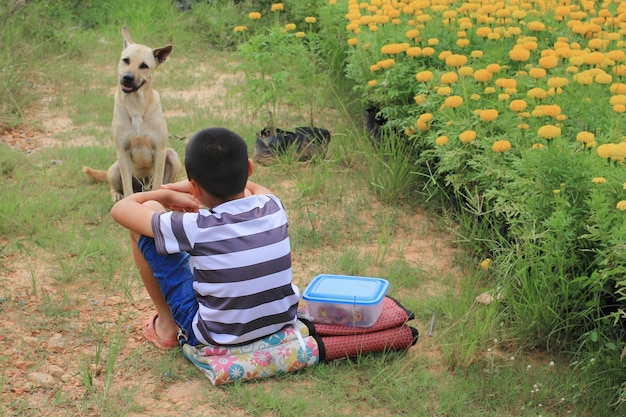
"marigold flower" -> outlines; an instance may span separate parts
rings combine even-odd
[[[420,31],[416,29],[413,29],[406,32],[406,37],[409,39],[413,39],[419,36],[420,35]]]
[[[274,12],[282,11],[284,8],[282,3],[275,3],[271,5],[271,11]]]
[[[472,67],[468,66],[463,66],[459,68],[458,69],[458,73],[459,75],[468,77],[473,76],[474,71]]]
[[[547,55],[549,56],[544,56],[540,58],[538,62],[539,66],[545,69],[552,69],[558,66],[559,60],[557,56],[551,55]]]
[[[437,94],[441,96],[447,96],[451,94],[452,90],[449,86],[442,86],[437,89]]]
[[[497,119],[499,114],[497,110],[495,109],[485,109],[487,110],[483,110],[480,114],[480,119],[483,121],[493,121]]]
[[[499,140],[493,143],[492,150],[496,153],[502,153],[506,152],[511,149],[511,143],[507,140]]]
[[[528,72],[529,76],[535,79],[539,79],[544,78],[547,74],[544,68],[531,68]]]
[[[613,155],[616,144],[610,143],[606,144],[603,144],[597,147],[596,151],[599,157],[603,158],[604,159],[611,159],[612,155]]]
[[[612,77],[611,75],[604,72],[600,73],[599,73],[595,76],[594,80],[596,84],[611,84],[612,82]]]
[[[462,39],[457,39],[456,44],[459,48],[464,48],[470,45],[470,40],[465,38],[460,38]]]
[[[482,57],[484,53],[480,50],[474,50],[476,51],[472,51],[471,54],[470,54],[472,58],[478,59]]]
[[[548,87],[553,88],[557,88],[555,89],[561,88],[568,85],[569,84],[569,80],[567,78],[563,77],[552,77],[547,80],[547,83]]]
[[[580,142],[586,145],[590,143],[595,141],[595,135],[591,132],[586,131],[582,131],[577,134],[576,139],[577,142]]]
[[[540,143],[536,143],[538,144],[533,144],[531,147],[531,149],[539,149],[544,148],[544,145]]]
[[[626,84],[622,83],[615,83],[611,85],[609,89],[610,93],[614,95],[619,94],[626,94]]]
[[[519,62],[523,62],[527,61],[530,57],[530,51],[522,47],[514,47],[513,49],[509,51],[509,58],[513,61]]]
[[[312,24],[316,22],[316,18],[311,16],[307,16],[309,17],[305,17],[305,22],[309,24]]]
[[[295,37],[300,38],[306,37],[305,36],[305,32],[300,31],[295,33]]]
[[[480,69],[475,71],[473,75],[475,80],[479,82],[487,82],[491,80],[493,76],[493,73],[485,69]]]
[[[443,146],[447,144],[448,142],[448,137],[444,135],[440,135],[442,136],[437,137],[435,141],[436,145],[441,146]]]
[[[422,55],[429,57],[435,54],[435,49],[431,47],[424,47],[422,50]]]
[[[547,140],[551,140],[560,136],[561,134],[561,130],[558,126],[552,125],[544,125],[539,128],[537,134],[541,137]]]
[[[513,111],[517,112],[524,111],[527,107],[527,103],[526,101],[521,99],[516,99],[518,100],[513,100],[509,105],[510,109]]]
[[[452,84],[458,81],[458,74],[455,72],[448,72],[443,74],[442,74],[440,78],[440,82],[443,84]]]
[[[234,32],[243,32],[247,30],[247,27],[245,26],[235,26],[234,28]]]
[[[545,24],[543,22],[537,21],[530,21],[532,22],[528,22],[527,25],[528,30],[533,31],[544,31],[546,28]]]
[[[425,113],[421,115],[420,115],[416,123],[417,127],[422,131],[426,131],[430,129],[433,116],[431,113]]]
[[[501,69],[501,65],[496,63],[490,63],[492,64],[488,64],[485,69],[493,74],[498,73]]]
[[[415,96],[414,97],[414,101],[419,105],[423,104],[426,100],[427,99],[427,95],[425,94],[420,94]]]
[[[405,52],[407,56],[412,57],[417,57],[421,55],[422,51],[423,50],[419,47],[415,46],[416,47],[409,47]]]
[[[519,124],[518,123],[517,128],[523,131],[524,130],[530,129],[528,128],[531,127],[527,124],[521,123],[523,124]]]
[[[382,60],[378,62],[381,68],[386,69],[388,69],[394,66],[395,64],[395,60],[393,59],[385,59],[387,60]]]
[[[358,39],[356,38],[351,38],[346,42],[351,46],[356,46],[358,43]],[[287,28],[286,30],[288,30]]]
[[[262,17],[261,13],[257,12],[250,12],[248,15],[249,19],[254,20],[258,20]]]
[[[476,138],[476,132],[472,130],[468,130],[463,132],[459,135],[459,137],[460,141],[465,144],[474,141]]]
[[[447,57],[446,57],[445,61],[446,65],[453,67],[460,67],[466,64],[468,60],[466,56],[464,55],[456,54],[452,54]]]
[[[487,258],[483,260],[480,265],[481,269],[485,270],[489,268],[492,262],[493,261],[489,258]]]
[[[534,99],[545,99],[547,96],[547,92],[541,88],[537,87],[528,91],[527,94],[528,97]]]
[[[606,179],[603,177],[596,177],[592,179],[592,183],[595,184],[602,184],[606,183]]]
[[[616,208],[621,211],[626,211],[626,200],[622,200],[617,203]]]
[[[470,98],[471,100],[476,101],[480,100],[481,98],[482,97],[478,94],[475,93],[470,96]]]
[[[480,27],[476,29],[476,35],[480,37],[484,38],[488,37],[491,32],[492,34],[492,30],[490,27],[484,26],[485,27]]]
[[[287,23],[284,28],[286,32],[287,31],[294,31],[296,28],[296,24],[292,23]],[[352,45],[356,45],[358,42],[359,41],[355,38],[353,38],[350,40],[349,39],[348,44]],[[351,43],[352,39],[353,39],[357,42]]]
[[[457,95],[453,95],[446,98],[444,101],[445,106],[449,108],[459,108],[463,103],[463,99],[462,97]]]
[[[621,114],[626,112],[626,105],[622,104],[617,104],[613,106],[613,111],[616,113]]]
[[[409,48],[409,44],[407,43],[394,43],[392,44],[387,44],[381,47],[381,52],[384,54],[388,54],[392,55],[395,54],[399,54],[405,51]]]
[[[439,45],[439,39],[435,38],[432,38],[428,39],[428,45],[432,46],[436,46]]]
[[[416,80],[420,82],[427,82],[433,79],[433,73],[430,71],[425,70],[427,71],[425,71],[420,71],[420,72],[416,74]]]

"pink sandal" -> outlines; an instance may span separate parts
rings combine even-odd
[[[160,349],[165,350],[177,347],[179,343],[177,339],[171,339],[167,340],[163,339],[157,335],[155,328],[155,324],[158,314],[155,314],[154,316],[148,319],[143,323],[142,330],[142,334],[147,340],[151,342]]]

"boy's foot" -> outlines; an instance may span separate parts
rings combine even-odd
[[[142,328],[142,335],[160,349],[164,350],[174,348],[179,346],[179,342],[176,338],[172,339],[164,339],[157,335],[155,327],[155,323],[157,318],[158,318],[158,314],[156,314],[144,322]]]

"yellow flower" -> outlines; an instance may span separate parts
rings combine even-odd
[[[378,62],[381,68],[386,69],[388,69],[394,66],[395,64],[395,60],[393,59],[385,59],[387,60],[382,60]]]
[[[433,55],[434,55],[435,51],[434,48],[430,47],[424,47],[422,50],[422,55],[429,57]]]
[[[497,153],[502,153],[506,152],[511,149],[511,143],[507,140],[499,140],[493,143],[492,150]]]
[[[459,136],[460,141],[463,143],[469,143],[475,140],[476,138],[476,132],[472,130],[469,130],[462,132]]]
[[[547,74],[544,68],[531,68],[528,72],[529,76],[535,79],[539,79],[544,78]]]
[[[592,179],[592,183],[595,184],[602,184],[606,183],[606,179],[603,177],[596,177]]]
[[[493,76],[493,73],[485,69],[480,69],[475,71],[473,75],[475,80],[479,82],[487,82],[491,80]]]
[[[430,71],[420,71],[420,72],[416,74],[416,80],[420,82],[427,82],[433,79],[433,73]]]
[[[501,70],[501,66],[499,64],[495,63],[490,63],[492,64],[488,64],[485,69],[493,74],[494,74],[500,71]]]
[[[444,135],[437,137],[435,141],[436,145],[441,146],[443,146],[447,144],[448,142],[448,137]]]
[[[482,57],[483,55],[483,51],[479,50],[476,50],[471,52],[471,57],[477,59]]]
[[[513,49],[509,51],[509,57],[512,61],[523,62],[527,61],[530,57],[530,51],[522,47],[514,47]]]
[[[399,54],[405,51],[409,48],[409,44],[407,43],[395,43],[391,44],[387,44],[382,46],[380,51],[384,54],[388,54],[392,55],[395,54]]]
[[[254,20],[259,20],[261,17],[262,16],[261,13],[257,12],[250,12],[248,15],[249,19]]]
[[[481,269],[485,270],[490,267],[490,266],[492,262],[493,261],[489,258],[487,258],[483,260],[480,265]]]
[[[409,47],[405,52],[407,56],[412,57],[417,57],[421,55],[422,51],[421,47],[413,46],[415,47]]]
[[[300,38],[306,37],[305,36],[305,32],[300,31],[295,33],[295,37]]]
[[[350,40],[349,38],[347,42],[348,44],[348,45],[352,46],[356,46],[358,43],[358,39],[356,38],[350,38]]]
[[[444,101],[445,106],[449,108],[456,108],[460,107],[463,103],[463,101],[462,97],[457,95],[453,95],[446,98]]]
[[[420,94],[415,96],[414,97],[414,101],[419,105],[423,104],[426,100],[427,99],[427,95],[425,94]]]
[[[561,88],[568,85],[569,84],[569,80],[567,78],[563,77],[552,77],[547,80],[547,83],[548,87],[553,88]]]
[[[523,111],[525,110],[527,106],[527,102],[526,101],[521,99],[516,99],[518,100],[513,100],[509,105],[510,109],[513,111],[518,112]]]
[[[552,55],[548,55],[540,58],[538,64],[539,62],[540,67],[544,68],[545,69],[552,69],[558,66],[559,60],[557,56]]]
[[[595,141],[595,136],[592,132],[582,131],[578,133],[576,137],[576,141],[582,143],[583,145],[587,145]]]
[[[458,76],[456,72],[448,72],[443,74],[442,74],[440,78],[440,82],[443,84],[452,84],[458,81]]]
[[[456,54],[452,54],[447,57],[446,57],[445,61],[446,65],[454,67],[460,67],[466,64],[468,59],[465,55]]]
[[[552,125],[544,125],[539,128],[537,134],[541,137],[547,140],[551,140],[560,136],[561,134],[561,130],[558,126]]]
[[[247,27],[245,26],[235,26],[234,28],[234,32],[243,32],[247,30]]]
[[[287,31],[293,31],[296,29],[296,25],[293,23],[287,23],[284,28],[286,32]],[[349,39],[348,43],[352,45]],[[353,44],[353,45],[357,45],[355,44],[359,42],[358,41]],[[352,38],[355,40],[356,40],[356,38]]]
[[[368,82],[368,86],[371,87],[375,87],[377,84],[377,80],[371,80],[369,81]]]
[[[420,115],[418,119],[416,124],[419,129],[423,131],[426,131],[430,129],[431,124],[433,116],[431,113],[425,113],[421,115]]]
[[[526,130],[530,128],[531,127],[527,124],[521,123],[523,124],[519,124],[518,123],[517,128],[523,131],[524,130]]]
[[[541,88],[539,86],[528,91],[527,94],[528,97],[534,99],[545,99],[547,96],[547,92]]]
[[[480,114],[480,119],[483,121],[493,121],[497,119],[499,114],[497,110],[495,109],[485,109],[487,110],[483,110]]]
[[[419,36],[420,32],[416,29],[411,29],[413,30],[408,30],[406,33],[406,37],[409,39],[413,39]]]
[[[626,211],[626,200],[622,200],[617,203],[616,208],[621,211]]]
[[[606,144],[603,144],[597,147],[596,151],[599,156],[604,159],[611,159],[612,155],[613,155],[616,144],[610,143]]]
[[[308,16],[310,17],[306,17],[305,20],[306,23],[312,24],[316,22],[316,18],[314,17]]]
[[[274,12],[282,11],[284,8],[282,3],[275,3],[271,5],[271,11]]]
[[[442,86],[437,89],[437,94],[440,96],[446,96],[450,95],[452,91],[450,87],[448,86]]]

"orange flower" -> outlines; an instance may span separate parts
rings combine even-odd
[[[485,69],[480,69],[475,71],[473,75],[475,80],[479,82],[487,82],[491,80],[493,76],[493,73]]]
[[[521,99],[516,99],[518,100],[513,100],[509,105],[510,109],[513,111],[518,112],[523,111],[525,110],[527,106],[527,102],[526,101]]]
[[[523,62],[527,61],[530,57],[530,51],[522,47],[514,47],[513,49],[509,51],[509,57],[512,61]]]
[[[511,143],[507,140],[499,140],[493,143],[492,150],[497,153],[502,153],[506,152],[512,148]]]
[[[458,76],[456,72],[448,72],[443,74],[442,74],[440,78],[440,82],[443,84],[452,84],[458,81]]]
[[[480,112],[480,119],[483,121],[493,121],[497,119],[499,114],[497,110],[495,109],[487,109]]]
[[[420,72],[416,74],[416,80],[420,82],[427,82],[433,79],[433,73],[430,71],[425,70],[427,71],[425,71],[420,71]]]
[[[560,136],[561,134],[561,130],[558,126],[552,125],[544,125],[538,129],[538,136],[539,136],[547,140],[551,140]]]
[[[456,108],[460,107],[463,103],[463,101],[462,97],[457,95],[453,95],[446,98],[444,101],[445,106],[449,108]]]
[[[443,146],[448,143],[448,137],[444,135],[443,135],[436,138],[435,143],[439,146]]]
[[[459,137],[460,141],[465,144],[474,141],[476,138],[476,132],[472,130],[468,130],[463,132],[459,135]]]

